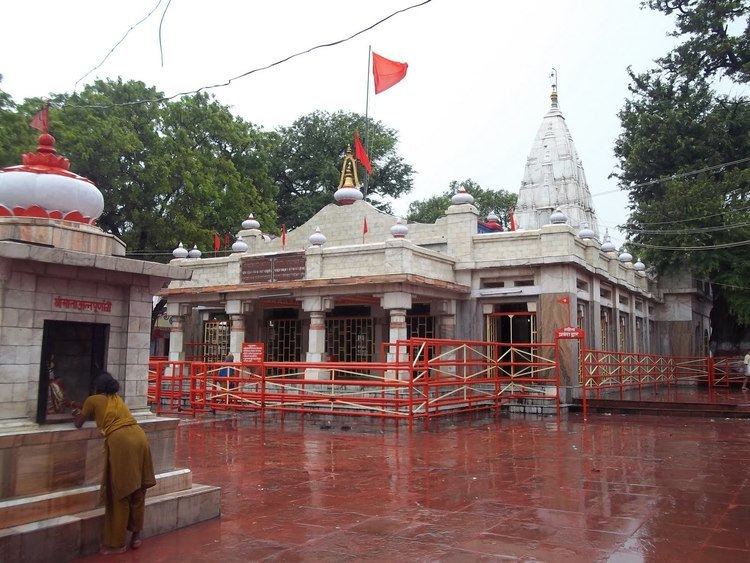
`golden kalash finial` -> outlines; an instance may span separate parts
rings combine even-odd
[[[550,78],[551,82],[552,90],[550,98],[551,98],[551,108],[558,108],[557,78],[557,70],[553,67],[550,74]]]
[[[342,166],[340,181],[338,188],[357,188],[359,185],[357,170],[356,161],[352,153],[351,146],[347,146],[347,149]]]

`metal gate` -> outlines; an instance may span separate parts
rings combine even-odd
[[[301,360],[301,321],[297,319],[274,319],[268,321],[266,328],[266,356],[268,361],[283,362],[296,362]]]
[[[347,362],[371,362],[374,355],[374,325],[372,317],[335,317],[325,319],[326,343],[326,352],[332,361]]]
[[[204,362],[220,362],[224,360],[229,352],[230,336],[229,321],[205,321],[203,327],[203,349],[200,354]]]

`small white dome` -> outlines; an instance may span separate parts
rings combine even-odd
[[[499,223],[500,221],[499,217],[494,211],[490,211],[487,216],[487,222],[490,223]]]
[[[352,204],[356,201],[363,199],[363,194],[359,189],[351,187],[343,187],[338,189],[334,194],[334,198],[338,205],[348,205]]]
[[[405,238],[409,230],[407,226],[401,218],[397,218],[396,222],[390,229],[391,234],[395,238]]]
[[[172,254],[173,254],[174,258],[180,259],[187,258],[189,254],[187,249],[185,249],[182,242],[180,242],[177,247],[173,250]]]
[[[327,240],[325,236],[321,233],[320,227],[316,227],[315,231],[309,238],[309,242],[314,246],[322,246]]]
[[[253,214],[251,212],[246,219],[242,223],[242,228],[246,230],[255,229],[260,229],[260,223],[255,219]]]
[[[236,241],[232,245],[232,252],[237,253],[242,253],[248,251],[248,244],[244,241],[242,236],[237,236]]]
[[[581,222],[581,228],[579,231],[578,236],[583,239],[591,239],[595,238],[595,234],[593,230],[589,228],[588,222]]]
[[[632,255],[628,252],[627,251],[623,251],[619,256],[618,258],[620,262],[625,263],[631,263],[633,259]]]
[[[468,192],[464,186],[460,186],[457,190],[457,192],[452,196],[451,201],[452,205],[473,204],[474,202],[474,197]]]
[[[641,258],[637,258],[637,260],[634,264],[633,266],[635,270],[641,272],[645,271],[646,267],[644,263],[639,259]]]
[[[550,223],[555,225],[560,224],[567,224],[568,218],[558,207],[550,216]]]
[[[606,229],[601,248],[602,251],[608,253],[612,252],[616,252],[616,248],[614,244],[611,240],[611,238],[608,232],[608,229]]]
[[[202,254],[200,250],[197,247],[197,245],[194,245],[193,249],[191,249],[188,253],[188,257],[192,259],[196,259],[200,258]]]

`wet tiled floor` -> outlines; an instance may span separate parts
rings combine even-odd
[[[356,422],[346,432],[336,420],[328,430],[310,421],[265,422],[249,418],[183,425],[178,432],[179,465],[192,468],[197,482],[222,486],[222,518],[146,540],[139,551],[106,558],[110,561],[176,562],[201,561],[401,561],[478,561],[512,559],[554,561],[750,561],[750,420],[713,420],[661,417],[593,415],[585,425],[577,414],[561,419],[492,418],[443,422],[439,428],[407,430]]]
[[[743,408],[750,408],[750,392],[741,392],[738,385],[730,388],[720,387],[709,389],[705,386],[691,385],[675,385],[654,387],[647,384],[640,388],[634,387],[622,390],[601,390],[600,399],[607,399],[675,403],[732,405]],[[595,398],[595,392],[589,392],[589,398]]]

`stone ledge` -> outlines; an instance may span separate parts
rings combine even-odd
[[[29,563],[56,561],[61,562],[98,552],[103,521],[103,508],[68,515],[0,530],[0,561],[23,561]],[[145,538],[220,516],[220,489],[214,486],[194,485],[188,490],[147,498],[143,536]]]

